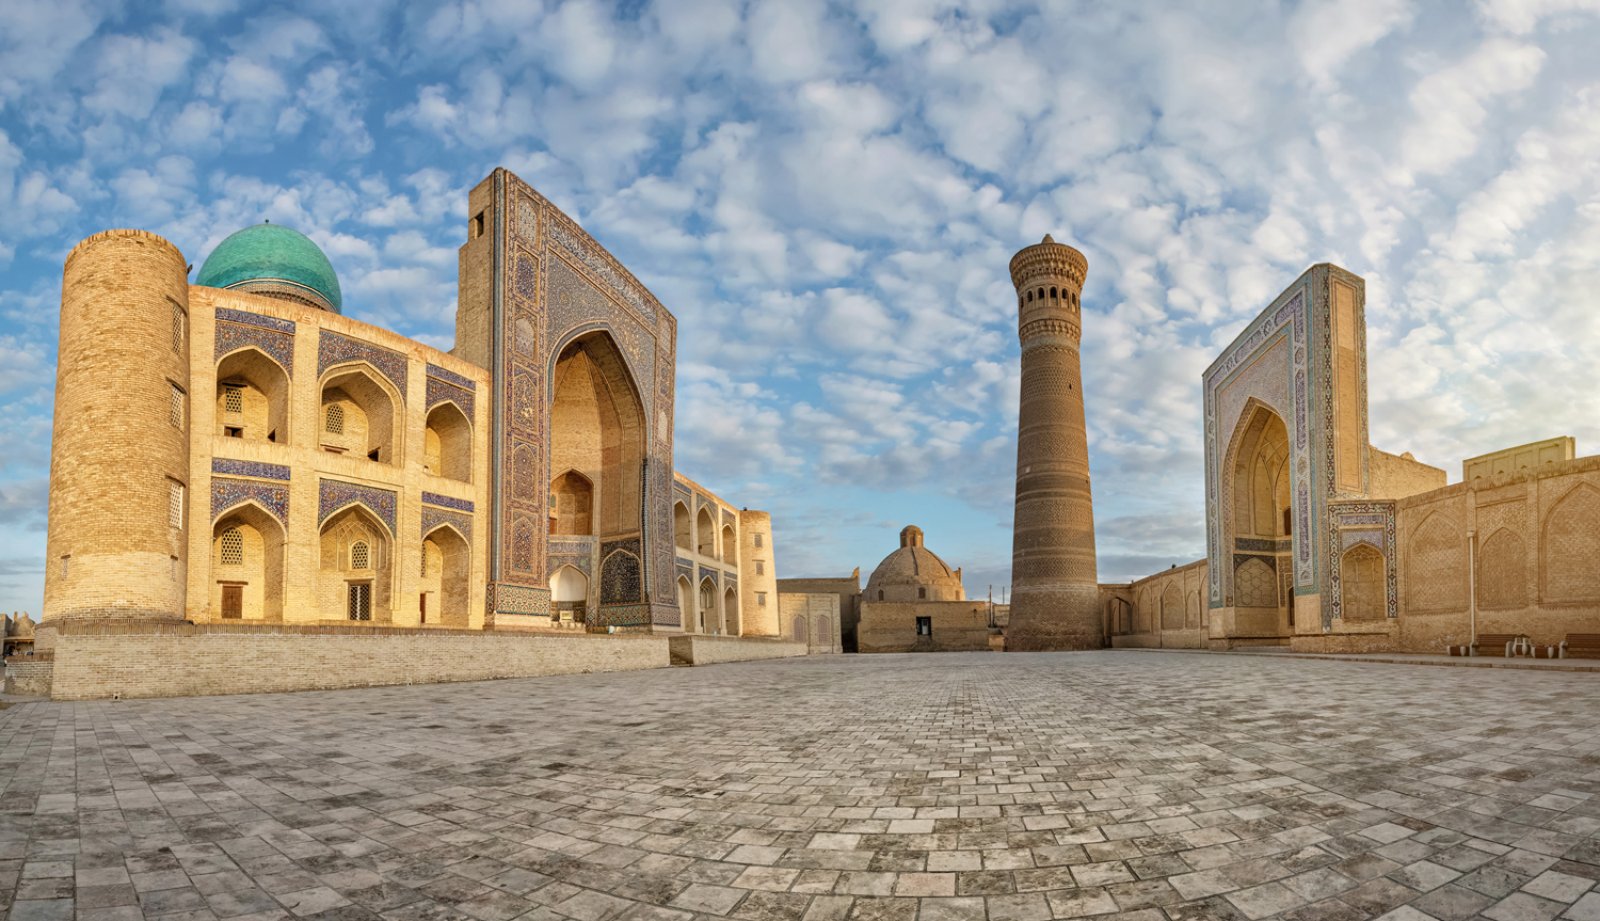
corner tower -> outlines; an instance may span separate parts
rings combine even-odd
[[[1011,616],[1006,648],[1016,650],[1085,649],[1101,647],[1103,631],[1099,614],[1095,546],[1079,347],[1081,333],[1080,296],[1088,265],[1082,253],[1046,235],[1041,243],[1021,249],[1010,261],[1010,272],[1018,295],[1021,350],[1021,390],[1013,548]]]
[[[109,230],[84,239],[67,258],[64,271],[50,484],[44,609],[40,629],[40,652],[49,652],[58,621],[78,619],[180,620],[184,617],[189,496],[189,360],[187,268],[180,250],[159,236],[138,230]]]

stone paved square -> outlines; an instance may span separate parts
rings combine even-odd
[[[63,704],[25,701],[0,712],[0,901],[13,919],[426,919],[630,921],[709,919],[1133,919],[1600,918],[1600,682],[1594,674],[1425,666],[1187,653],[1108,651],[1092,653],[847,656],[497,682],[272,695]]]

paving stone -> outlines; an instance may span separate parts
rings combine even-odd
[[[1588,675],[1115,650],[1111,653],[840,657],[456,685],[119,703],[114,708],[29,701],[6,711],[0,734],[0,906],[13,917],[189,921],[436,921],[450,917],[480,921],[912,921],[944,917],[1021,921],[1079,917],[1312,921],[1553,917],[1600,921],[1600,800],[1593,773],[1600,746],[1600,689]],[[51,766],[58,738],[73,740],[76,774]],[[45,791],[31,777],[79,777]]]

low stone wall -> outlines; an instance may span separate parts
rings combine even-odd
[[[58,700],[185,696],[290,691],[481,680],[666,667],[670,663],[666,636],[512,634],[470,631],[202,625],[144,625],[135,627],[85,625],[61,632],[56,645],[50,696]]]
[[[5,663],[4,693],[31,696],[49,696],[51,689],[52,661],[46,660],[13,659]]]
[[[730,662],[801,656],[807,655],[807,644],[803,642],[771,638],[691,635],[670,636],[671,657],[674,663],[702,665]]]

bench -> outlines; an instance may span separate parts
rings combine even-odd
[[[1518,638],[1518,634],[1479,634],[1472,645],[1473,655],[1485,655],[1509,657],[1511,653],[1511,646]]]
[[[1568,633],[1559,648],[1560,658],[1566,658],[1574,655],[1585,656],[1600,656],[1600,634],[1590,634]]]

